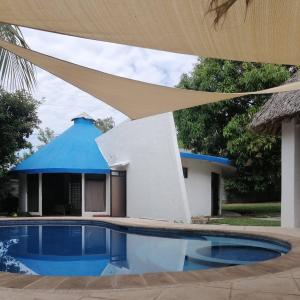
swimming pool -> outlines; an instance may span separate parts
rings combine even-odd
[[[125,227],[118,226],[97,221],[33,221],[9,222],[0,225],[0,271],[37,275],[62,276],[102,276],[130,274],[141,274],[151,272],[167,272],[197,270],[254,263],[279,257],[289,251],[289,245],[283,242],[257,237],[242,236],[235,234],[223,234],[204,232],[148,229]]]

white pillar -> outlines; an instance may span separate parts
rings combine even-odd
[[[85,212],[85,175],[86,174],[82,173],[82,182],[81,180],[82,184],[82,211],[81,215],[83,216]]]
[[[291,228],[300,227],[300,131],[299,124],[297,127],[295,119],[289,121],[282,121],[282,152],[281,156],[282,164],[282,182],[281,205],[281,219],[282,227],[286,227]]]
[[[110,201],[111,197],[110,182],[110,174],[106,174],[106,214],[109,215],[111,214]]]
[[[19,211],[22,212],[27,212],[28,208],[27,201],[27,175],[22,173],[20,173],[19,176]]]
[[[42,216],[42,173],[39,173],[38,176],[38,186],[39,184],[38,193],[39,209],[39,215]]]

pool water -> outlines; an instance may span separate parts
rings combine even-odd
[[[51,222],[35,222],[21,225],[17,223],[0,226],[0,271],[38,275],[67,276],[104,276],[120,274],[139,274],[151,272],[186,271],[254,263],[275,258],[289,252],[289,247],[283,243],[262,239],[247,238],[242,236],[231,236],[204,234],[188,232],[148,230],[125,228],[101,223],[91,223],[75,222],[71,223]]]

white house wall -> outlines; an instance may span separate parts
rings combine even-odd
[[[177,143],[175,124],[171,113],[164,114],[133,121],[128,121],[102,135],[97,140],[97,144],[110,165],[115,165],[119,163],[129,162],[127,169],[127,216],[132,217],[159,219],[174,221],[190,222],[190,213],[188,204],[179,151]]]
[[[182,166],[188,168],[188,178],[185,178],[186,189],[191,213],[192,216],[211,216],[211,174],[212,172],[220,174],[222,170],[219,166],[211,164],[211,163],[199,160],[182,158]],[[224,194],[220,189],[220,196]],[[222,186],[219,187],[222,188]]]

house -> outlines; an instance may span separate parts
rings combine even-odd
[[[38,215],[66,215],[132,217],[158,219],[181,222],[190,222],[192,216],[219,214],[220,210],[220,200],[224,197],[222,180],[221,175],[225,172],[231,172],[233,168],[230,161],[224,158],[191,153],[187,151],[180,151],[178,147],[175,124],[171,113],[167,113],[142,119],[125,122],[104,134],[96,127],[92,118],[85,114],[79,116],[73,119],[74,123],[70,128],[31,156],[15,167],[14,171],[20,174],[20,211],[26,211]]]
[[[277,135],[281,135],[282,140],[281,153],[282,174],[281,191],[281,225],[284,227],[300,227],[300,141],[300,90],[297,90],[273,95],[255,116],[251,124],[252,129],[257,132]],[[292,83],[300,80],[300,74],[298,71],[291,79],[286,82],[288,83]]]

